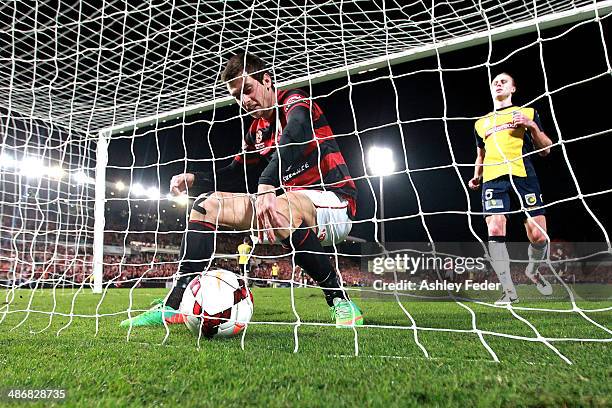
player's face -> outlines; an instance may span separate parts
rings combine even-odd
[[[502,100],[507,98],[511,96],[516,90],[512,77],[506,74],[498,74],[493,80],[491,84],[491,94],[494,99]]]
[[[265,73],[263,83],[251,77],[250,75],[243,78],[238,78],[232,81],[228,85],[228,91],[236,100],[252,117],[257,118],[263,117],[267,118],[270,114],[274,105],[272,85],[270,76]]]

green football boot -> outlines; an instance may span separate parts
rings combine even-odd
[[[152,300],[151,304],[154,305],[151,309],[137,316],[124,320],[120,323],[120,327],[127,327],[131,326],[135,327],[148,326],[159,326],[164,324],[163,320],[165,319],[167,324],[177,324],[185,322],[185,317],[183,314],[169,306],[163,306],[163,298]]]
[[[358,306],[353,302],[349,300],[339,298],[335,298],[333,302],[335,304],[330,309],[332,318],[335,318],[337,328],[357,326],[363,325],[364,321],[362,313]]]

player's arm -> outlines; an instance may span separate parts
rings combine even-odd
[[[525,126],[528,130],[531,136],[534,145],[537,150],[545,149],[539,152],[539,156],[547,156],[550,152],[550,147],[552,144],[551,140],[542,129],[542,127],[537,110],[534,114],[534,119],[532,120],[525,116],[519,113],[513,116],[514,123]]]
[[[170,182],[170,193],[173,195],[179,195],[188,190],[194,190],[189,194],[194,196],[203,192],[215,190],[215,177],[217,182],[217,190],[222,191],[231,188],[237,181],[242,173],[242,168],[234,159],[229,165],[217,170],[216,176],[211,172],[192,172],[184,173],[173,176]]]
[[[482,179],[483,171],[483,165],[486,151],[484,143],[478,134],[476,130],[474,131],[476,143],[476,155],[474,171],[473,177],[469,180],[468,185],[471,190],[476,190],[480,187]]]
[[[279,172],[279,160],[286,166],[291,163],[295,163],[303,158],[303,152],[306,146],[305,142],[312,140],[313,135],[313,131],[309,108],[299,105],[291,108],[287,115],[287,123],[281,135],[278,148],[272,155],[270,162],[263,171],[259,179],[259,184],[277,187],[280,187]]]
[[[238,160],[233,159],[229,165],[221,168],[218,168],[215,173],[211,172],[194,172],[195,179],[193,188],[202,191],[202,192],[215,190],[220,191],[225,191],[235,188],[244,177],[243,166]],[[215,186],[215,178],[216,180],[216,189]]]
[[[282,227],[281,223],[276,211],[275,191],[280,186],[279,171],[279,160],[286,166],[289,163],[294,163],[302,158],[303,150],[306,144],[301,144],[295,145],[294,143],[309,142],[313,136],[312,122],[310,118],[310,109],[300,104],[301,105],[291,107],[287,115],[287,123],[281,135],[278,148],[272,153],[272,157],[269,163],[263,171],[259,179],[258,190],[258,195],[256,205],[256,211],[260,228],[267,230],[268,238],[269,242],[274,242],[275,238],[274,231],[269,228],[273,227]]]
[[[171,179],[170,188],[171,194],[178,195],[184,192],[189,188],[194,190],[191,196],[196,196],[204,192],[213,191],[229,191],[244,190],[244,165],[246,161],[247,171],[254,165],[258,165],[260,160],[259,153],[255,151],[255,147],[247,142],[247,136],[243,140],[242,152],[236,155],[228,166],[217,168],[215,173],[210,171],[204,172],[193,172],[176,175]]]

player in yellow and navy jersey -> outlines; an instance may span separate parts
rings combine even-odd
[[[494,78],[491,84],[491,91],[495,110],[479,119],[475,123],[475,133],[477,148],[474,176],[469,182],[469,187],[475,191],[482,186],[482,203],[488,230],[491,262],[505,292],[497,304],[505,304],[519,301],[510,273],[510,261],[505,243],[506,229],[506,215],[510,210],[511,197],[516,197],[512,183],[516,188],[518,197],[526,213],[525,227],[530,243],[529,250],[529,263],[525,272],[543,295],[552,295],[552,286],[538,273],[538,267],[546,252],[546,220],[539,183],[532,162],[533,153],[536,149],[541,156],[545,156],[549,153],[552,142],[542,129],[539,117],[535,109],[528,107],[513,106],[512,97],[517,88],[513,77],[506,73],[501,73]]]
[[[238,263],[241,271],[247,276],[249,272],[249,264],[252,248],[249,244],[249,238],[244,237],[242,244],[238,245],[237,250],[239,256]]]

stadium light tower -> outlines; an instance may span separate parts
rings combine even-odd
[[[392,149],[383,147],[374,146],[369,149],[367,156],[367,162],[373,176],[379,177],[379,197],[380,203],[379,207],[381,224],[380,231],[380,240],[383,244],[385,243],[384,212],[384,194],[383,181],[384,177],[393,173],[395,169],[395,163],[393,157]]]
[[[41,178],[45,172],[45,168],[43,163],[41,159],[34,157],[26,157],[21,161],[20,166],[20,174],[28,178]]]

